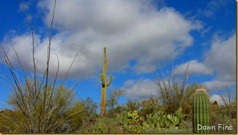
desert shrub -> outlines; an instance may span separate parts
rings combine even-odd
[[[237,126],[236,119],[237,121],[236,114],[236,101],[229,101],[231,102],[227,102],[222,105],[218,106],[215,102],[212,104],[211,117],[211,121],[210,125],[214,125],[217,126],[219,124],[223,124],[227,126],[232,126],[233,129],[231,130],[214,130],[210,133],[236,133],[237,131]]]
[[[99,114],[97,114],[97,107],[98,107],[97,103],[96,103],[89,97],[85,98],[87,99],[81,101],[81,103],[82,103],[84,107],[84,111],[85,117],[84,116],[81,122],[81,125],[75,133],[92,133],[92,129],[96,122],[98,118],[100,118]]]
[[[187,114],[191,115],[192,109],[191,104],[192,106],[191,97],[191,96],[197,88],[202,87],[202,85],[196,83],[188,84],[187,83],[189,76],[189,75],[187,68],[184,72],[184,74],[179,76],[177,74],[170,72],[168,76],[164,79],[162,75],[159,75],[159,73],[154,73],[155,77],[155,82],[156,88],[158,95],[159,103],[161,103],[161,109],[167,113],[173,113],[181,107],[182,107],[184,113]]]
[[[123,90],[119,90],[121,89],[117,90],[113,90],[111,93],[110,91],[109,98],[106,103],[107,108],[110,110],[110,109],[114,109],[115,107],[119,106],[118,100],[123,94]]]
[[[212,113],[211,116],[211,121],[210,125],[215,125],[217,128],[217,125],[220,124],[224,124],[226,126],[232,126],[232,130],[221,130],[223,129],[218,130],[218,128],[215,129],[217,130],[212,130],[211,133],[236,133],[237,131],[237,126],[236,119],[232,119],[232,118],[225,114],[219,113]]]
[[[139,115],[137,110],[132,111],[128,111],[128,113],[125,109],[123,113],[118,115],[117,118],[120,122],[121,126],[122,124],[123,130],[126,133],[143,133],[145,131],[145,127],[143,125],[143,118],[139,116]]]
[[[176,114],[166,114],[165,112],[161,111],[157,111],[150,114],[147,114],[145,118],[144,118],[139,115],[137,110],[131,111],[127,111],[125,107],[123,113],[119,114],[118,114],[116,119],[118,120],[120,124],[123,128],[124,133],[149,133],[162,130],[171,129],[182,129],[184,126],[183,116],[182,109],[180,108],[174,113]]]
[[[91,115],[95,116],[97,112],[96,112],[98,107],[97,103],[93,101],[90,97],[87,97],[86,99],[82,101],[82,102],[84,106],[84,108],[87,114],[87,116]]]
[[[179,129],[183,128],[183,119],[182,108],[180,108],[173,114],[166,114],[165,112],[159,111],[158,112],[147,115],[146,120],[143,124],[146,127],[147,131],[153,130],[155,129],[159,130],[172,129]]]
[[[144,117],[145,119],[146,115],[151,114],[157,112],[160,108],[160,106],[158,102],[158,99],[150,97],[149,99],[146,99],[141,102],[141,110],[139,112],[140,116]]]
[[[227,126],[232,126],[233,129],[231,130],[213,130],[212,133],[236,133],[237,131],[237,109],[236,105],[237,102],[235,98],[234,99],[235,95],[231,93],[231,92],[226,86],[226,90],[225,88],[222,95],[219,90],[219,95],[222,100],[221,104],[218,105],[215,100],[212,104],[211,117],[211,125],[215,125],[217,126],[219,124],[223,124]]]
[[[218,112],[219,110],[219,106],[217,102],[218,101],[213,101],[215,102],[211,103],[211,110],[214,112]]]
[[[82,126],[76,131],[74,132],[77,133],[81,133],[79,134],[84,133],[92,133],[93,128],[95,125],[97,121],[97,119],[101,116],[97,115],[92,115],[84,117],[84,119],[82,121]]]
[[[106,117],[111,118],[116,118],[117,114],[119,114],[123,112],[123,107],[122,106],[118,106],[115,108],[111,109],[107,111],[106,116]]]
[[[127,103],[125,104],[127,108],[127,111],[130,111],[139,110],[140,106],[141,108],[141,103],[136,99],[128,99]]]
[[[186,86],[186,87],[183,97],[181,99],[180,106],[182,109],[184,114],[186,114],[191,115],[192,113],[192,98],[191,100],[193,93],[194,95],[195,90],[199,88],[202,88],[203,86],[199,84],[195,83],[193,83],[191,84]]]
[[[88,117],[87,115],[87,111],[86,111],[84,103],[80,101],[79,101],[77,102],[73,105],[73,106],[66,110],[65,114],[64,116],[66,121],[65,122],[66,126],[67,124],[66,131],[63,133],[74,133],[81,129],[83,123],[83,119],[86,117]]]
[[[121,127],[119,122],[120,121],[118,121],[114,118],[97,118],[96,122],[92,125],[86,128],[89,128],[82,133],[123,133],[122,125]]]
[[[236,106],[236,100],[235,99],[231,101],[232,100],[225,100],[223,96],[221,96],[223,100],[223,104],[225,104],[220,106],[218,111],[221,113],[226,115],[229,116],[229,117],[234,119],[235,118],[236,118],[237,107]]]
[[[1,113],[0,115],[11,123],[15,125],[14,123],[17,123],[17,127],[9,125],[12,129],[7,131],[10,133],[60,133],[64,132],[66,124],[74,118],[71,116],[77,116],[78,112],[74,110],[70,112],[69,107],[72,101],[74,94],[72,90],[70,90],[63,86],[60,86],[54,89],[52,87],[48,87],[48,91],[44,86],[41,90],[37,91],[37,93],[34,97],[32,91],[28,90],[32,87],[34,87],[34,83],[30,83],[28,80],[28,88],[22,89],[23,94],[19,95],[16,93],[12,94],[9,100],[9,104],[13,106],[13,110],[5,113],[7,114]],[[0,122],[5,125],[5,121]],[[37,85],[37,88],[41,87]],[[16,129],[13,128],[18,128]]]
[[[109,98],[106,103],[107,108],[106,117],[115,118],[117,114],[121,113],[122,111],[122,106],[119,105],[118,100],[123,94],[123,91],[119,89],[120,90],[114,90],[109,94]]]
[[[3,133],[12,133],[19,132],[21,127],[20,126],[22,125],[19,125],[21,121],[22,117],[22,113],[21,115],[19,112],[6,109],[0,112],[0,132]]]

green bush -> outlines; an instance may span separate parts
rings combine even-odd
[[[165,112],[159,111],[155,113],[147,115],[146,120],[143,124],[144,128],[145,126],[147,130],[151,130],[155,129],[159,130],[170,129],[179,129],[183,128],[183,118],[182,109],[180,108],[174,113],[176,114],[166,114]]]
[[[118,114],[117,116],[117,120],[119,121],[122,126],[125,133],[143,133],[145,131],[145,127],[141,124],[143,123],[143,118],[138,115],[138,111],[136,110],[127,112],[125,109],[124,112],[122,114]]]
[[[140,117],[137,110],[127,112],[125,108],[123,112],[123,113],[117,115],[117,119],[123,128],[124,132],[127,133],[146,133],[163,130],[170,129],[182,129],[183,127],[183,122],[184,124],[183,117],[182,108],[180,108],[173,114],[166,114],[165,112],[161,111],[159,111],[149,114],[146,115],[146,118]]]
[[[89,133],[123,133],[123,130],[121,126],[120,125],[119,121],[118,121],[114,118],[98,118],[96,123],[95,124],[92,128],[91,132]]]
[[[141,116],[145,118],[147,114],[150,114],[155,113],[159,108],[160,110],[160,106],[158,102],[158,99],[150,97],[151,98],[142,101],[141,103],[141,107],[142,107],[139,113],[140,115]]]
[[[67,132],[69,124],[71,123],[75,116],[79,115],[80,109],[79,110],[75,108],[70,111],[70,107],[74,94],[72,90],[70,90],[63,86],[60,86],[56,88],[50,87],[46,88],[42,87],[42,89],[37,91],[38,92],[37,97],[31,95],[35,91],[27,91],[31,89],[30,88],[34,87],[34,83],[30,83],[29,80],[27,86],[24,90],[24,94],[23,92],[20,96],[14,93],[9,100],[9,104],[13,106],[13,109],[0,114],[1,120],[0,118],[0,132],[5,133],[62,133]],[[35,87],[40,88],[40,86],[38,85]],[[1,131],[3,129],[2,126],[4,127],[4,131]]]

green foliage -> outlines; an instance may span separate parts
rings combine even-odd
[[[180,108],[174,113],[176,114],[167,114],[161,111],[147,115],[146,120],[147,121],[142,124],[148,129],[146,130],[151,130],[155,129],[159,130],[170,129],[178,129],[183,128],[183,118],[182,109]]]
[[[144,117],[148,114],[151,114],[157,112],[157,111],[160,107],[159,102],[158,104],[158,99],[150,97],[149,99],[145,100],[142,101],[141,106],[142,107],[140,111],[140,115]]]
[[[139,115],[137,110],[127,112],[126,108],[125,107],[123,113],[117,115],[117,119],[121,124],[123,127],[125,133],[146,133],[152,131],[158,130],[173,129],[182,129],[183,127],[183,116],[182,109],[180,108],[174,113],[176,114],[166,114],[166,113],[162,111],[158,111],[150,114],[147,114],[145,119]]]
[[[121,127],[119,122],[115,119],[111,118],[99,118],[95,124],[92,128],[92,131],[89,133],[123,133],[123,131],[122,127]]]
[[[146,130],[156,129],[161,130],[163,126],[166,119],[166,115],[163,114],[163,112],[159,112],[157,113],[151,114],[147,114],[146,118],[146,122],[143,123],[143,127],[144,126],[148,129]]]
[[[87,97],[82,103],[84,104],[84,108],[87,114],[88,117],[89,115],[92,116],[96,115],[96,111],[98,106],[96,102],[95,102],[89,97]]]
[[[224,134],[233,133],[233,134],[237,133],[237,122],[235,117],[235,119],[230,117],[229,115],[221,113],[212,113],[211,116],[211,125],[215,125],[222,124],[230,126],[232,126],[232,130],[213,130],[209,133],[214,133],[218,134],[216,133],[222,134],[220,133]]]
[[[194,94],[193,111],[193,132],[196,133],[207,133],[210,131],[208,130],[198,130],[198,124],[202,125],[203,126],[210,126],[210,103],[209,96],[206,90],[204,89],[197,89]]]
[[[124,129],[126,133],[142,133],[146,130],[145,129],[142,124],[143,122],[143,118],[138,115],[138,111],[136,110],[132,111],[129,111],[126,115],[124,112],[123,117],[123,129]]]
[[[60,86],[56,88],[50,87],[49,86],[47,90],[44,86],[42,89],[35,91],[38,93],[35,97],[33,91],[30,91],[31,88],[34,87],[34,83],[30,83],[28,80],[26,87],[21,95],[13,94],[9,100],[9,104],[13,106],[13,110],[9,112],[7,110],[6,114],[0,113],[1,119],[0,123],[10,130],[5,130],[6,133],[61,133],[65,132],[65,128],[73,118],[74,115],[76,115],[75,111],[70,112],[69,110],[71,102],[74,95],[73,91],[68,89],[64,86]],[[9,122],[11,123],[10,127],[7,127]],[[40,86],[36,84],[38,89]],[[12,126],[13,125],[20,125],[18,126]]]
[[[170,115],[167,115],[167,119],[168,119],[165,123],[167,127],[172,128],[173,128],[177,129],[179,125],[180,121],[177,116],[172,115],[168,114]]]
[[[18,111],[14,111],[6,109],[6,110],[1,111],[0,114],[0,132],[3,133],[17,133],[21,131],[21,125],[18,125],[22,123],[20,122],[23,121],[22,117],[23,117],[21,113]]]
[[[108,133],[108,126],[106,126],[104,122],[102,120],[98,120],[98,122],[95,126],[92,132],[93,133]]]
[[[143,133],[145,131],[145,127],[142,125],[143,121],[143,118],[138,115],[138,111],[136,110],[127,112],[127,107],[123,106],[125,107],[122,109],[124,109],[122,113],[117,115],[116,119],[117,119],[122,127],[123,127],[124,133]]]
[[[113,90],[110,94],[109,99],[108,99],[106,104],[109,110],[111,109],[115,109],[114,108],[119,106],[118,100],[123,94],[123,90]]]
[[[97,119],[99,116],[96,112],[97,107],[97,103],[94,102],[91,98],[87,97],[85,100],[79,101],[76,103],[74,108],[77,108],[77,110],[81,110],[81,111],[76,118],[77,119],[72,120],[78,128],[74,130],[70,131],[70,133],[92,133],[92,128],[95,124]]]
[[[192,95],[194,94],[195,90],[203,86],[196,83],[193,83],[187,86],[186,87],[184,94],[184,95],[181,100],[180,103],[180,107],[182,107],[183,113],[187,116],[191,116],[192,114],[192,107],[193,103],[191,99]],[[191,120],[189,117],[188,119]],[[186,117],[184,118],[187,119]]]
[[[127,111],[130,111],[139,110],[140,105],[141,105],[139,101],[135,99],[134,100],[130,99],[129,98],[126,104],[127,108]]]
[[[118,115],[116,114],[119,114],[123,112],[123,107],[122,106],[118,106],[115,108],[111,109],[107,111],[106,116],[106,117],[110,118],[114,118]]]
[[[108,111],[106,113],[106,117],[115,118],[117,114],[121,113],[122,111],[122,106],[119,105],[118,100],[123,94],[123,91],[121,90],[113,90],[110,94],[109,99],[108,99],[106,104],[108,109]]]
[[[190,101],[190,98],[196,88],[200,86],[199,85],[195,83],[188,86],[187,85],[187,81],[189,76],[188,71],[188,69],[186,69],[184,73],[184,75],[180,76],[171,72],[170,72],[168,76],[164,77],[162,72],[162,76],[161,73],[154,73],[155,77],[156,89],[158,93],[158,98],[160,103],[162,103],[161,109],[167,113],[174,113],[179,107],[183,107],[182,108],[186,115],[187,114],[191,114],[192,106],[191,108],[192,104]],[[162,79],[165,78],[167,79]]]
[[[92,133],[93,129],[93,128],[95,125],[97,121],[98,118],[99,120],[99,115],[91,115],[84,117],[82,124],[82,127],[81,125],[77,132],[74,133],[81,133],[79,134],[86,133]]]
[[[66,111],[65,114],[65,119],[71,119],[65,124],[69,126],[65,127],[67,128],[64,133],[71,133],[76,131],[79,130],[83,123],[83,119],[87,116],[83,102],[78,102],[80,101],[76,102],[74,106]]]
[[[223,123],[221,124],[232,126],[233,128],[233,130],[212,130],[211,133],[236,133],[237,131],[237,124],[236,119],[237,121],[236,114],[236,101],[234,100],[235,101],[228,102],[224,105],[217,106],[219,105],[215,102],[212,103],[211,110],[211,122],[210,120],[211,125],[217,125]]]

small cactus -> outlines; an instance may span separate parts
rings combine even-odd
[[[208,130],[199,129],[198,125],[205,126],[209,126],[210,124],[210,103],[209,96],[206,90],[204,89],[197,89],[194,94],[193,105],[193,132],[196,133],[207,133],[210,131]]]
[[[112,80],[112,76],[111,75],[108,83],[106,78],[107,76],[107,58],[106,53],[106,49],[104,46],[104,53],[103,68],[103,72],[100,76],[101,82],[102,80],[101,89],[102,89],[101,94],[101,116],[104,117],[106,102],[106,91],[107,87],[111,84]]]

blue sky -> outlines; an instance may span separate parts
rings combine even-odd
[[[213,100],[219,100],[216,90],[222,90],[227,86],[235,94],[235,51],[236,5],[235,0],[202,0],[198,1],[190,0],[151,0],[73,0],[69,1],[57,0],[56,10],[53,29],[51,67],[51,76],[55,73],[57,62],[54,54],[58,54],[60,61],[60,77],[62,78],[66,73],[75,53],[83,47],[82,51],[76,60],[69,75],[69,79],[66,84],[69,87],[75,83],[79,82],[79,86],[75,90],[77,94],[76,98],[80,98],[84,99],[88,96],[92,98],[95,102],[100,102],[100,81],[99,76],[102,69],[103,51],[103,47],[107,47],[108,63],[109,69],[108,74],[113,74],[113,82],[108,89],[109,92],[116,89],[121,89],[125,90],[125,96],[119,100],[122,104],[128,98],[136,98],[140,99],[148,97],[149,93],[156,95],[153,84],[153,76],[150,70],[156,70],[160,72],[172,71],[178,74],[182,74],[188,64],[191,75],[188,82],[197,82],[206,86]],[[40,77],[45,68],[46,50],[48,41],[49,27],[53,6],[53,0],[36,1],[14,0],[2,0],[0,6],[1,12],[0,42],[6,49],[9,56],[13,63],[16,63],[16,58],[13,54],[13,50],[8,46],[12,44],[19,54],[22,62],[29,71],[29,76],[32,68],[31,55],[31,39],[29,23],[34,27],[35,33],[36,57],[38,65],[37,71]],[[11,92],[3,85],[6,81],[4,74],[1,69],[0,108],[4,108],[9,107],[6,103]],[[5,64],[1,60],[1,66],[6,69]],[[20,72],[18,77],[22,78]]]

